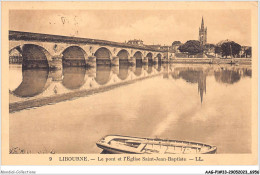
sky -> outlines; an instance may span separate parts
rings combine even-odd
[[[151,45],[151,44],[170,45],[174,41],[180,41],[183,43],[189,40],[198,40],[199,28],[201,24],[201,20],[203,15],[205,28],[206,26],[208,30],[208,43],[212,43],[215,44],[222,40],[228,39],[236,42],[242,45],[251,45],[251,15],[250,10],[79,10],[27,10],[10,10],[9,15],[9,29],[12,30],[39,33],[53,34],[57,35],[72,36],[106,40],[120,42],[124,42],[133,39],[140,39],[144,41],[144,44]]]

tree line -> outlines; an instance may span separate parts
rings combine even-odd
[[[201,53],[205,53],[211,50],[212,51],[213,49],[216,57],[217,54],[222,56],[223,58],[232,57],[240,57],[241,45],[233,41],[225,41],[218,44],[217,45],[211,44],[202,45],[198,40],[189,40],[185,43],[180,45],[178,49],[179,49],[180,52],[187,53],[189,58],[191,55],[195,55]],[[251,47],[249,47],[244,51],[243,56],[246,57],[251,56],[251,51],[252,53]],[[176,43],[176,41],[172,43]]]

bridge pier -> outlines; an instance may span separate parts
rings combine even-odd
[[[165,63],[169,63],[169,60],[166,58],[160,60],[162,61],[160,62]]]
[[[113,66],[111,69],[112,72],[117,75],[119,74],[119,66]]]
[[[136,58],[132,57],[128,59],[129,64],[132,66],[136,65]]]
[[[58,69],[60,70],[56,70],[52,71],[52,69],[49,74],[52,79],[52,81],[59,81],[57,82],[62,81],[63,75],[62,69]]]
[[[158,64],[158,57],[154,57],[153,62],[154,64]]]
[[[148,57],[144,57],[143,62],[142,60],[143,65],[149,64],[148,63]]]
[[[96,68],[94,67],[92,67],[86,70],[86,75],[87,73],[88,77],[96,77]]]
[[[111,61],[111,65],[114,66],[119,66],[119,57],[118,56],[114,56]]]
[[[88,59],[85,60],[86,67],[96,67],[96,57],[94,56],[89,56]]]
[[[53,56],[51,60],[47,63],[49,63],[49,68],[52,70],[62,70],[62,58],[59,56]]]
[[[148,69],[148,64],[147,64],[143,66],[144,70],[147,71]]]
[[[130,66],[129,69],[130,71],[135,72],[136,68],[135,66]]]

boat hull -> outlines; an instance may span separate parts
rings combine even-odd
[[[169,140],[145,138],[134,137],[128,136],[113,135],[109,135],[104,137],[99,141],[95,144],[100,148],[103,149],[105,152],[115,154],[215,154],[217,150],[217,147],[201,143],[184,141],[174,140]]]

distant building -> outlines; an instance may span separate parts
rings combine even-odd
[[[160,49],[164,51],[170,51],[171,50],[171,46],[161,46]]]
[[[130,40],[126,43],[128,44],[135,45],[143,46],[143,41],[139,39],[138,40],[136,39],[132,40]]]
[[[206,53],[209,58],[209,54],[211,57],[215,57],[215,47],[217,47],[213,44],[208,43],[204,45],[204,53]]]
[[[199,40],[201,44],[201,45],[205,45],[207,42],[207,28],[208,27],[204,28],[204,21],[202,16],[201,28],[200,26],[199,31]]]
[[[159,45],[144,45],[146,46],[153,49],[160,49],[161,47],[161,45],[157,44]]]
[[[23,61],[21,53],[16,49],[13,49],[9,54],[9,63],[12,64],[22,64],[22,60]]]

